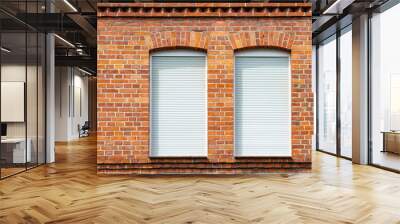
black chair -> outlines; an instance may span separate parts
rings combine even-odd
[[[79,133],[79,138],[84,137],[90,136],[89,135],[90,125],[89,121],[85,121],[84,125],[80,127],[80,125],[78,125]]]

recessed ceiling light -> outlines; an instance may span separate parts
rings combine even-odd
[[[78,12],[78,10],[67,0],[63,0],[65,4],[67,4],[74,12]]]
[[[9,53],[12,51],[4,47],[1,47],[1,49],[0,47],[1,51],[8,53]]]
[[[74,46],[73,44],[62,37],[56,34],[53,35],[63,42],[73,48],[75,48],[75,44]]]
[[[93,74],[89,72],[78,67],[78,70],[84,73],[84,74],[88,74],[86,75],[92,76]]]
[[[344,9],[346,8],[354,2],[356,0],[337,0],[332,4],[322,13],[323,15],[332,14],[342,14]]]

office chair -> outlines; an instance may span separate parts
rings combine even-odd
[[[90,128],[89,121],[85,121],[84,125],[81,128],[79,124],[78,126],[79,132],[79,138],[84,137],[90,136],[89,135],[89,130]]]

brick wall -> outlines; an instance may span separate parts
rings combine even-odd
[[[97,154],[98,172],[102,174],[149,174],[172,173],[221,173],[226,174],[276,172],[288,171],[292,172],[308,170],[311,166],[311,151],[313,128],[313,96],[311,84],[311,5],[304,3],[289,3],[285,4],[263,3],[246,4],[242,3],[221,4],[147,3],[99,3],[98,24],[98,141]],[[208,75],[208,158],[149,158],[149,57],[151,50],[182,48],[201,49],[207,51]],[[234,121],[233,113],[234,51],[247,48],[277,48],[289,51],[291,56],[292,96],[292,158],[235,158],[233,145]]]

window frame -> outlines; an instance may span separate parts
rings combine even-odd
[[[149,150],[148,154],[149,158],[208,158],[208,55],[206,51],[194,49],[163,49],[148,53],[149,55],[149,93],[148,91],[149,97],[148,110],[149,117],[148,144]],[[153,92],[152,81],[153,73],[152,75],[153,67],[153,57],[188,57],[186,56],[197,57],[204,57],[205,61],[205,69],[204,67],[205,73],[204,75],[205,79],[205,107],[206,105],[205,112],[205,137],[204,141],[205,147],[203,154],[199,155],[188,156],[178,155],[165,155],[159,156],[161,155],[155,155],[152,145],[152,116],[153,118],[152,109],[152,102]]]
[[[293,125],[292,106],[292,67],[291,65],[292,61],[291,56],[291,52],[283,49],[265,48],[256,48],[254,49],[242,49],[234,52],[233,69],[233,154],[235,158],[291,158],[293,155],[293,136],[292,129]],[[239,151],[236,145],[236,93],[237,93],[236,88],[236,61],[237,57],[288,57],[288,68],[289,82],[288,82],[290,93],[289,91],[288,104],[290,119],[289,136],[290,134],[290,154],[286,155],[279,156],[269,155],[239,155],[238,152]]]

